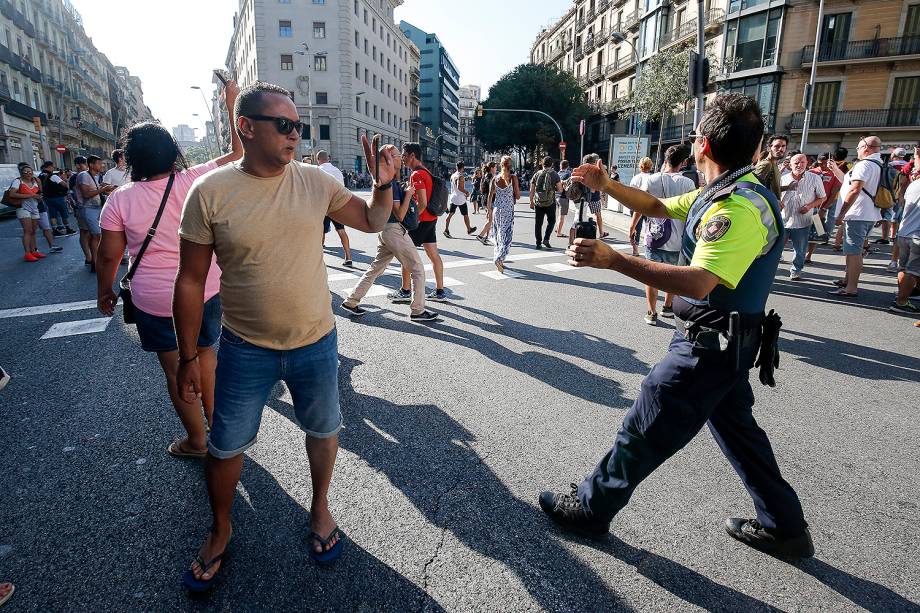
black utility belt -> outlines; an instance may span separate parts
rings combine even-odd
[[[675,318],[675,329],[689,341],[707,349],[726,351],[730,349],[741,350],[756,349],[760,343],[762,330],[760,325],[752,326],[736,326],[734,330],[725,331],[709,327]]]

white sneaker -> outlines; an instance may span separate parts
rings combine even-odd
[[[898,263],[894,261],[891,261],[885,269],[889,272],[898,272]]]
[[[790,275],[790,280],[797,281],[802,279],[801,274],[795,272],[791,272]]]
[[[0,391],[4,388],[10,380],[10,375],[0,366]]]

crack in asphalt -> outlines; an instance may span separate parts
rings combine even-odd
[[[429,603],[435,601],[428,592],[429,580],[429,568],[439,556],[444,545],[448,528],[446,525],[442,525],[439,540],[431,557],[427,560],[423,566],[422,581],[422,591],[423,595],[418,610],[419,613],[426,611]],[[439,495],[436,500],[435,509],[432,516],[433,520],[437,523],[443,500],[449,495],[459,488],[464,480],[463,474],[458,473],[456,481]],[[490,454],[488,453],[482,456],[478,456],[478,461],[474,470],[482,466]]]

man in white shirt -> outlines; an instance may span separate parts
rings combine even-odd
[[[840,192],[842,201],[838,210],[836,224],[844,226],[844,238],[843,251],[846,258],[846,277],[834,282],[840,289],[830,292],[833,295],[850,298],[858,296],[858,282],[863,266],[863,252],[866,239],[876,223],[881,220],[881,215],[873,200],[880,185],[882,162],[880,152],[882,143],[877,136],[869,136],[860,140],[857,149],[858,159],[851,170],[841,177],[842,186]]]
[[[781,203],[784,225],[793,248],[794,256],[790,274],[790,280],[800,280],[808,249],[808,241],[816,209],[822,205],[827,195],[821,178],[815,173],[807,172],[808,158],[803,154],[797,154],[790,159],[790,172],[782,175],[780,179],[782,198]]]
[[[331,227],[334,227],[342,243],[344,254],[343,266],[351,268],[353,265],[350,248],[350,242],[344,225],[332,220],[329,216],[324,219],[324,235],[330,231]],[[316,163],[322,171],[331,176],[340,184],[344,186],[344,177],[341,171],[337,167],[330,163],[329,153],[324,150],[318,150],[315,155]]]
[[[119,187],[129,181],[123,149],[115,149],[112,153],[112,158],[116,165],[105,173],[102,179],[102,183]]]
[[[691,179],[680,174],[686,165],[691,151],[686,147],[676,145],[668,148],[665,153],[661,172],[653,174],[643,173],[634,177],[631,183],[635,182],[646,192],[660,199],[679,196],[694,190],[696,186]],[[677,219],[646,217],[645,224],[645,252],[647,260],[678,266],[685,222]],[[644,321],[650,325],[656,325],[658,318],[657,307],[658,289],[647,284],[645,288],[648,308]],[[673,317],[672,303],[674,295],[667,292],[661,315],[668,318]],[[633,225],[636,226],[640,213],[634,213]],[[637,230],[636,242],[640,238]]]
[[[452,238],[449,229],[451,220],[455,213],[459,210],[465,223],[468,236],[476,233],[477,227],[471,226],[470,221],[467,202],[469,197],[469,193],[465,186],[465,164],[461,161],[456,162],[456,172],[452,174],[450,178],[451,186],[450,207],[449,212],[445,220],[445,228],[443,233],[445,237]]]

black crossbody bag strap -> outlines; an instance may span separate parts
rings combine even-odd
[[[152,239],[156,235],[156,230],[165,209],[166,204],[174,182],[175,174],[171,173],[162,199],[157,212],[155,218],[139,251],[126,275],[120,281],[119,286],[124,289],[130,287],[130,282],[136,272],[143,255],[147,249]]]

